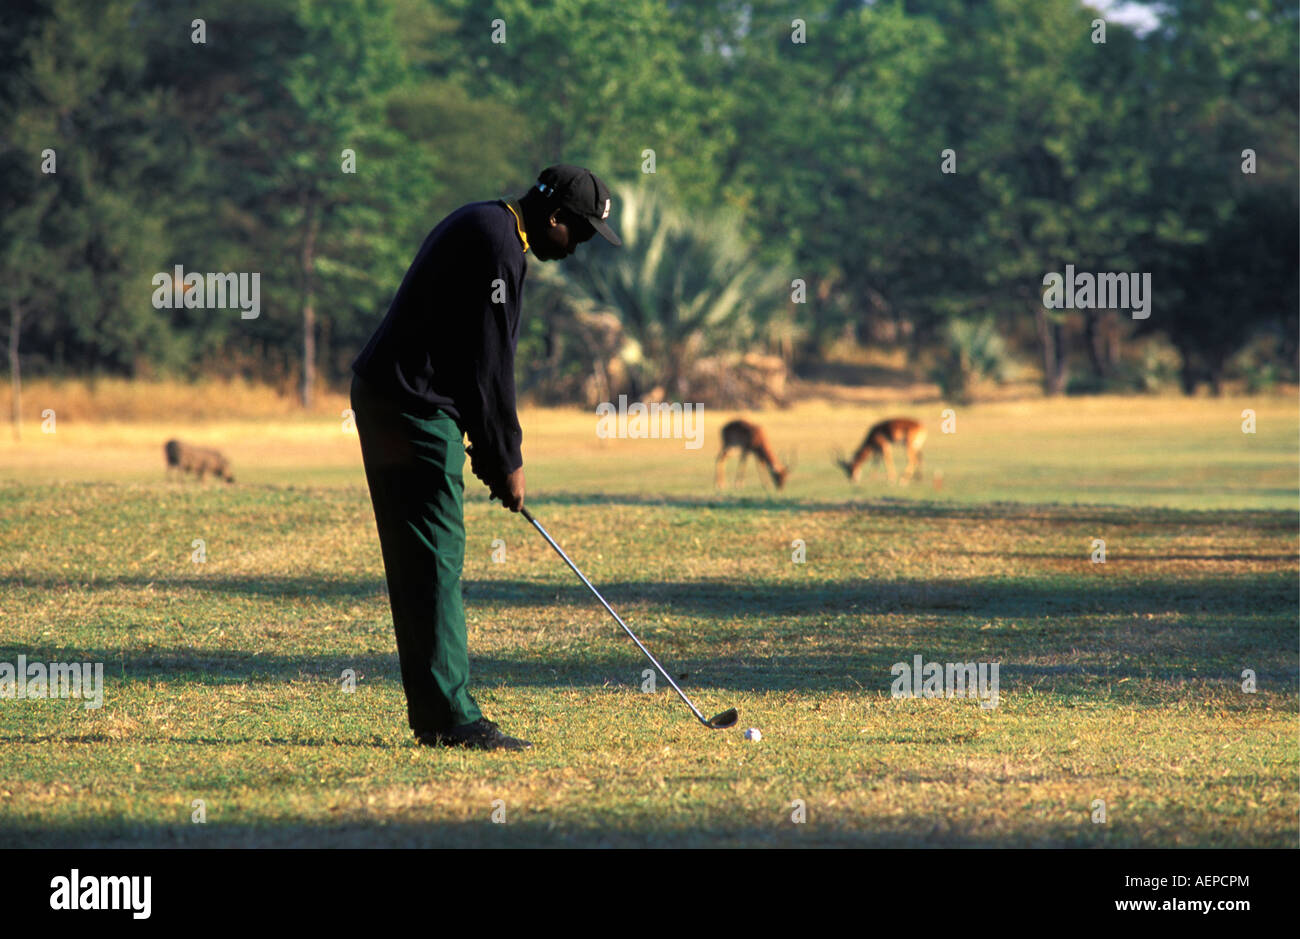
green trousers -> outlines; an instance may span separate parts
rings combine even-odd
[[[416,733],[444,730],[479,719],[482,713],[468,690],[469,666],[461,581],[465,544],[463,510],[465,449],[461,430],[452,418],[440,412],[430,419],[403,412],[354,374],[351,399],[382,552],[410,725]]]

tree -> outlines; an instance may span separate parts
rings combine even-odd
[[[20,335],[30,355],[64,360],[93,374],[101,368],[130,372],[161,353],[165,345],[150,298],[149,281],[163,254],[164,219],[152,203],[158,188],[173,183],[180,160],[163,118],[165,95],[141,87],[142,62],[133,52],[132,4],[126,0],[54,0],[47,7],[27,9],[26,29],[5,29],[9,35],[22,35],[20,53],[8,59],[12,92],[4,102],[7,131],[0,146],[4,180],[0,195],[6,246],[0,257],[10,322],[10,362],[16,376]]]
[[[794,273],[809,285],[809,303],[799,308],[803,323],[818,340],[839,335],[848,322],[864,337],[876,320],[894,316],[910,299],[902,282],[906,253],[930,235],[920,231],[913,196],[918,164],[935,167],[939,151],[921,153],[916,132],[904,121],[908,104],[939,53],[942,35],[932,22],[907,16],[897,4],[849,4],[827,0],[800,5],[796,15],[784,4],[766,0],[741,7],[724,6],[733,16],[698,14],[710,55],[699,56],[702,85],[724,90],[707,129],[723,144],[721,190],[728,202],[743,211],[747,227],[756,234],[757,252],[792,253]],[[932,287],[937,279],[930,268],[924,278]]]
[[[412,79],[397,39],[389,4],[377,0],[274,1],[236,10],[213,27],[209,38],[223,53],[201,64],[185,91],[191,116],[190,135],[209,144],[209,173],[201,188],[218,207],[224,230],[206,253],[213,270],[254,270],[263,274],[266,317],[248,322],[244,342],[260,337],[282,347],[292,341],[293,331],[278,309],[297,309],[301,402],[309,408],[315,383],[321,308],[343,323],[350,338],[355,321],[379,308],[399,280],[422,205],[421,194],[437,187],[433,156],[391,124],[387,111],[389,99]]]
[[[1261,329],[1276,331],[1285,368],[1294,375],[1297,294],[1296,233],[1300,218],[1297,196],[1297,113],[1300,97],[1296,76],[1298,11],[1291,5],[1260,0],[1192,0],[1165,9],[1161,28],[1150,40],[1148,76],[1152,106],[1133,129],[1146,137],[1149,183],[1140,210],[1154,222],[1139,246],[1159,291],[1160,304],[1142,330],[1165,333],[1181,355],[1183,392],[1192,394],[1202,381],[1221,391],[1227,360]],[[1256,173],[1243,172],[1247,148],[1255,153]]]

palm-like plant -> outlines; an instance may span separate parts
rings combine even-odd
[[[943,333],[940,354],[931,371],[931,378],[938,383],[944,396],[961,403],[968,403],[971,399],[972,387],[977,380],[990,379],[1000,383],[1010,377],[1016,368],[1005,341],[992,317],[965,319],[954,317],[948,321]]]
[[[617,249],[597,237],[562,267],[544,266],[535,275],[558,294],[574,313],[614,312],[623,326],[622,358],[634,397],[659,384],[670,395],[683,400],[692,393],[691,373],[701,357],[751,349],[788,332],[788,277],[784,271],[760,264],[742,237],[738,218],[728,212],[702,217],[689,215],[646,185],[616,187],[617,226],[624,245]]]

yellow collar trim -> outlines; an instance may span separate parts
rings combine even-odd
[[[523,253],[527,253],[529,247],[525,231],[519,214],[509,202],[504,203],[515,218],[517,233],[522,245]]]

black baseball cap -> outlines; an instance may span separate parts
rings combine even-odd
[[[609,242],[617,246],[623,243],[605,221],[609,217],[612,203],[609,187],[586,168],[565,164],[558,164],[544,169],[538,177],[538,189],[549,199],[554,199],[559,205],[584,218]]]

